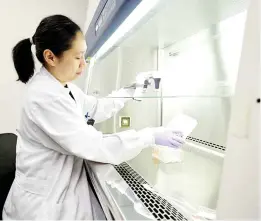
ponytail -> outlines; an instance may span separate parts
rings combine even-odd
[[[31,49],[32,44],[29,38],[21,41],[13,48],[12,55],[15,68],[18,75],[18,81],[20,81],[24,83],[27,83],[34,73],[35,67],[33,56]]]

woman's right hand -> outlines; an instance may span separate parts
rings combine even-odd
[[[167,130],[163,130],[165,131],[159,131],[154,133],[155,143],[157,145],[167,146],[170,147],[174,148],[178,148],[184,144],[185,142],[185,140],[181,137],[183,136],[181,132],[177,131]]]

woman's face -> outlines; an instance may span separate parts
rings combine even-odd
[[[65,84],[75,79],[82,74],[86,65],[85,58],[85,53],[87,48],[85,40],[83,35],[81,32],[77,32],[75,39],[73,40],[71,49],[65,51],[61,57],[55,57],[53,60],[53,64],[47,68],[54,76],[54,77],[58,80],[63,84]]]

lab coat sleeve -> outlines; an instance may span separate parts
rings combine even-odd
[[[126,89],[120,89],[120,90],[113,92],[109,95],[107,97],[98,99],[94,97],[86,95],[81,90],[81,95],[84,101],[84,106],[83,104],[84,112],[85,113],[89,112],[88,113],[89,116],[95,120],[95,124],[106,120],[110,118],[124,107],[124,105],[127,101],[132,100],[132,97],[135,91],[134,89],[130,89],[124,90]],[[90,110],[90,104],[93,104],[92,108]]]
[[[131,159],[138,155],[144,148],[149,147],[155,143],[154,139],[152,135],[152,129],[144,129],[140,131],[130,130],[128,131],[110,135],[104,135],[93,127],[86,124],[85,120],[72,104],[73,103],[66,99],[56,98],[55,100],[47,102],[43,104],[34,104],[31,110],[31,115],[32,119],[37,126],[48,135],[51,139],[58,144],[55,146],[47,147],[69,155],[74,155],[87,160],[105,163],[118,164]]]

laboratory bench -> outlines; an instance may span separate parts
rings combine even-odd
[[[155,219],[160,220],[200,220],[215,219],[215,210],[217,205],[218,191],[224,154],[220,151],[213,150],[201,146],[197,146],[189,140],[182,148],[182,153],[176,162],[164,163],[153,156],[156,147],[143,150],[136,158],[118,165],[113,165],[88,162],[87,165],[91,180],[107,218],[107,219],[126,220],[151,220]]]

